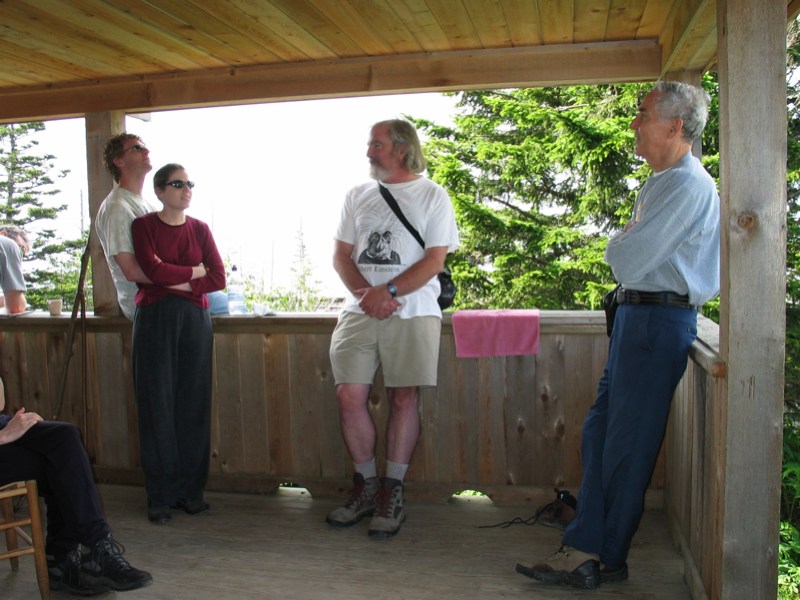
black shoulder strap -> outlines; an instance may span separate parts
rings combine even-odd
[[[380,192],[384,199],[401,222],[409,231],[423,248],[425,248],[425,243],[418,232],[410,223],[406,218],[390,191],[386,187],[379,183],[378,183]]]

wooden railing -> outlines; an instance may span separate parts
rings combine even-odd
[[[409,496],[443,500],[463,489],[481,490],[498,503],[539,503],[552,500],[554,486],[577,491],[581,476],[579,451],[582,422],[593,400],[607,354],[604,314],[600,312],[542,311],[540,349],[537,356],[457,359],[449,315],[443,321],[438,387],[421,393],[422,434],[408,477]],[[337,495],[348,485],[352,467],[341,438],[328,350],[336,315],[296,314],[267,317],[216,317],[211,477],[210,489],[265,493],[284,483],[303,485],[314,495]],[[130,368],[131,323],[124,318],[90,317],[77,325],[63,403],[57,415],[60,387],[68,352],[66,346],[69,318],[36,314],[0,320],[0,374],[5,380],[10,411],[20,406],[75,423],[82,430],[99,481],[137,484],[142,481],[139,466],[136,413]],[[697,436],[696,419],[683,423],[696,412],[690,391],[706,389],[703,367],[692,364],[673,413],[670,435],[652,481],[647,504],[661,507],[666,476],[672,489],[670,499],[678,516],[693,517],[687,473],[694,473],[693,465],[685,463],[687,430]],[[380,373],[369,402],[382,436],[388,412]],[[379,460],[383,459],[383,444],[379,443]]]
[[[719,328],[715,323],[701,318],[698,324],[698,338],[692,348],[689,366],[673,400],[667,433],[662,451],[665,457],[665,508],[669,517],[673,536],[683,555],[685,564],[684,574],[694,600],[719,596],[723,580],[721,555],[723,546],[725,481],[727,410],[722,382],[727,375],[727,368],[719,353]],[[752,493],[773,493],[773,491],[761,490]]]

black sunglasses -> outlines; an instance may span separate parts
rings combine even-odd
[[[176,189],[184,189],[182,188],[187,187],[190,189],[194,188],[195,184],[193,181],[172,180],[166,183],[165,186],[170,186]]]

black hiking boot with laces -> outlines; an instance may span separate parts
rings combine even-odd
[[[47,563],[50,589],[55,590],[63,590],[77,596],[94,596],[109,591],[109,587],[89,579],[81,569],[82,561],[80,548],[76,548],[63,554],[47,555]]]
[[[97,584],[106,586],[112,590],[121,591],[133,590],[147,586],[152,583],[152,577],[150,573],[132,567],[123,556],[124,547],[110,536],[97,542],[91,550],[90,559],[83,564],[83,572],[88,580]]]

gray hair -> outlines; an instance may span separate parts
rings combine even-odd
[[[706,124],[708,116],[708,105],[710,101],[710,97],[702,88],[681,82],[675,81],[658,81],[652,90],[661,93],[656,103],[660,118],[664,119],[681,118],[683,122],[683,139],[690,143],[700,138]]]
[[[16,242],[20,247],[24,256],[30,251],[31,247],[30,240],[26,231],[20,227],[9,225],[0,225],[0,235],[7,237]]]
[[[403,119],[392,119],[374,123],[373,128],[386,125],[388,134],[395,146],[405,145],[406,149],[405,161],[405,165],[412,173],[422,173],[426,168],[427,164],[422,152],[421,144],[415,128],[411,123]]]

